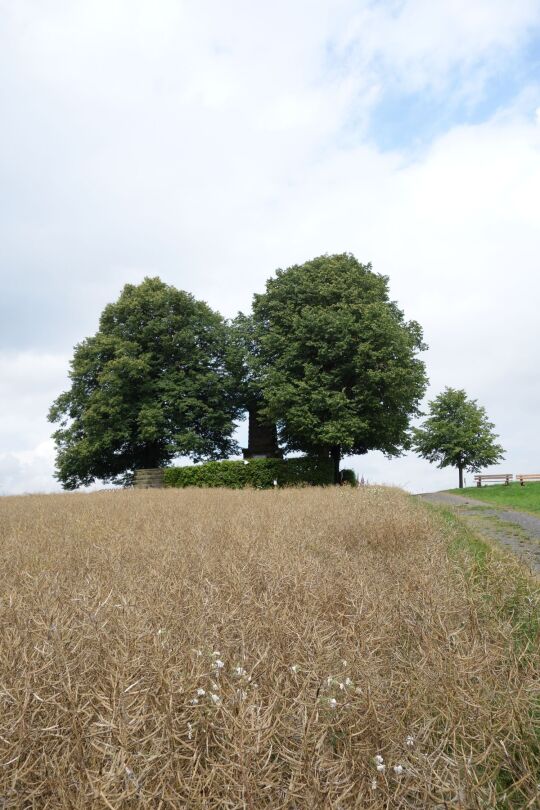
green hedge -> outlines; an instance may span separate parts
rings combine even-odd
[[[341,479],[344,484],[348,484],[352,486],[357,486],[357,477],[355,471],[351,469],[342,469],[341,472]]]
[[[333,483],[333,462],[329,459],[301,457],[288,459],[252,459],[246,464],[242,461],[207,462],[202,465],[166,468],[164,472],[164,485],[170,487],[215,487],[240,488],[248,487],[261,488],[272,488],[276,479],[279,486],[310,485],[328,485]]]

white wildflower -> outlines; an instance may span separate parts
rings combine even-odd
[[[219,704],[221,700],[219,696],[220,695],[214,694],[216,693],[211,693],[210,697],[213,703],[217,705]]]
[[[242,689],[237,689],[236,693],[238,698],[240,701],[245,700],[246,696],[247,698],[247,693]]]
[[[191,705],[197,705],[199,702],[198,698],[193,698],[190,702]]]
[[[204,696],[206,693],[204,689],[199,687],[196,691],[197,695],[200,697]]]
[[[330,698],[328,701],[330,708],[335,709],[337,706],[337,700],[334,698]]]
[[[352,686],[353,683],[350,677],[347,677],[344,682],[346,687],[348,687]]]
[[[342,662],[341,662],[343,667],[346,667],[347,665],[347,660],[343,659],[342,658]]]
[[[239,677],[246,675],[246,671],[243,667],[239,666],[237,666],[234,671],[235,674]]]
[[[400,764],[393,766],[394,773],[397,775],[401,775],[403,773],[404,769],[402,765]]]
[[[378,785],[377,780],[376,778],[373,778],[371,784],[371,788],[373,791],[377,789]]]
[[[134,782],[138,789],[138,782],[137,778],[132,769],[125,765],[124,767],[126,774],[127,777],[130,781]]]
[[[381,763],[376,766],[377,771],[381,773],[384,773],[386,767],[384,763]]]
[[[214,663],[214,668],[217,670],[223,669],[225,665],[223,661],[219,659],[217,659]]]
[[[253,684],[252,682],[252,686],[255,690],[256,689],[258,688],[258,684],[254,682]]]
[[[220,651],[214,651],[212,654],[213,657],[218,658],[222,655],[221,654]]]
[[[295,674],[299,671],[299,665],[295,664],[292,664],[290,668],[291,672]]]
[[[189,723],[187,724],[188,730],[188,739],[191,740],[193,736],[193,727],[191,723]]]
[[[339,684],[339,689],[343,691],[345,688],[345,683],[341,682]]]
[[[381,754],[377,754],[376,756],[375,754],[374,760],[376,764],[382,764],[384,763],[384,759]]]
[[[412,735],[408,735],[405,742],[407,747],[413,747],[414,745],[414,738]]]
[[[220,688],[219,684],[214,681],[212,681],[211,684],[212,688],[216,691],[220,689]]]

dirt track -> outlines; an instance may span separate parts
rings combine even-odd
[[[499,543],[512,551],[536,574],[540,574],[540,519],[532,515],[514,510],[495,508],[490,504],[474,499],[458,496],[445,492],[435,492],[419,494],[423,500],[436,504],[452,507],[472,529]]]

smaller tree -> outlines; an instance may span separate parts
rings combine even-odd
[[[499,437],[493,432],[494,424],[488,420],[485,409],[477,404],[477,400],[469,400],[465,391],[448,387],[429,404],[429,416],[420,428],[416,428],[413,433],[413,448],[424,458],[431,462],[438,462],[439,469],[449,466],[457,467],[459,474],[459,487],[463,489],[463,471],[476,472],[503,459],[504,453],[503,447],[494,441]]]

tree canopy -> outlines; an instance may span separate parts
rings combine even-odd
[[[499,436],[493,432],[494,424],[489,421],[484,408],[468,398],[464,390],[448,387],[429,404],[429,416],[420,427],[414,430],[414,449],[424,458],[442,468],[450,466],[457,467],[459,474],[459,487],[463,488],[463,471],[475,472],[496,463],[504,458],[504,449],[495,441]]]
[[[371,265],[362,265],[352,254],[322,255],[306,263],[281,270],[267,282],[265,292],[254,297],[252,338],[258,348],[253,359],[257,372],[250,377],[260,385],[264,402],[263,413],[268,419],[277,421],[281,440],[287,449],[332,456],[339,472],[339,460],[343,455],[364,453],[375,448],[390,456],[397,456],[408,446],[410,419],[416,413],[426,385],[425,367],[416,354],[425,348],[419,323],[406,321],[402,312],[389,298],[387,277],[372,272]]]
[[[249,410],[262,402],[262,393],[260,375],[257,364],[258,346],[257,337],[253,317],[239,312],[237,317],[228,322],[229,334],[227,348],[227,365],[234,381],[234,385],[238,402],[244,410]]]
[[[118,300],[106,306],[101,316],[97,333],[75,346],[70,372],[71,388],[59,396],[50,409],[49,420],[60,425],[53,435],[57,448],[56,476],[67,490],[91,483],[96,479],[115,482],[129,482],[133,469],[162,466],[178,455],[190,456],[195,460],[224,458],[238,449],[232,438],[238,406],[226,364],[228,333],[223,317],[189,294],[164,284],[159,278],[146,278],[141,284],[125,286]]]

